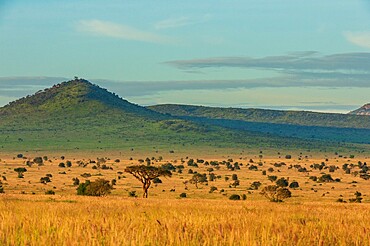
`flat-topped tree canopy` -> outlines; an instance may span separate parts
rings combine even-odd
[[[151,184],[152,180],[161,176],[167,177],[171,177],[172,175],[171,171],[166,170],[160,167],[141,165],[133,165],[135,166],[130,166],[126,168],[125,167],[125,172],[129,173],[131,174],[143,184],[143,190],[144,192],[143,197],[146,198],[148,197],[148,190]]]

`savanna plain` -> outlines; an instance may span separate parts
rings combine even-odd
[[[256,151],[234,151],[233,155],[196,151],[185,153],[152,151],[137,153],[133,150],[127,152],[71,153],[47,153],[37,152],[15,153],[2,153],[0,168],[2,192],[0,196],[0,245],[227,245],[370,245],[370,182],[366,163],[369,159],[364,153],[358,154],[296,152],[288,153]],[[160,167],[171,172],[172,177],[160,177],[154,180],[149,189],[149,198],[143,198],[142,183],[125,170],[131,165],[140,165]],[[77,189],[88,180],[93,181],[105,179],[113,189],[99,197],[77,195]],[[264,188],[272,185],[289,190],[292,194],[275,199],[263,192]]]

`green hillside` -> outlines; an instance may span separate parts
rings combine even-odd
[[[0,147],[2,151],[53,150],[126,150],[136,149],[149,150],[168,150],[211,148],[239,148],[244,149],[255,148],[289,149],[304,148],[308,149],[335,148],[343,145],[303,141],[293,138],[283,138],[268,134],[264,134],[247,131],[240,131],[210,124],[194,122],[159,113],[131,103],[106,90],[83,79],[77,79],[62,83],[13,102],[0,109]]]
[[[239,120],[251,122],[256,122],[284,124],[290,124],[306,126],[320,126],[327,127],[350,128],[355,128],[370,129],[370,117],[366,116],[346,114],[322,113],[303,111],[285,111],[279,110],[257,109],[226,108],[210,107],[186,105],[165,104],[163,105],[157,105],[148,107],[148,108],[164,114],[169,114],[175,116],[180,116],[203,117],[217,119],[224,119]]]

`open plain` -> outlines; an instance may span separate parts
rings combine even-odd
[[[213,245],[370,245],[370,181],[360,177],[359,166],[368,160],[366,156],[346,156],[335,153],[295,153],[289,157],[285,154],[265,156],[263,151],[233,156],[217,155],[213,158],[204,158],[195,151],[196,156],[182,156],[176,153],[163,153],[163,156],[145,156],[134,151],[123,156],[98,156],[88,158],[87,153],[76,154],[72,156],[58,154],[38,156],[43,158],[42,164],[34,163],[35,153],[22,154],[22,158],[7,153],[1,161],[0,169],[4,191],[0,196],[0,244],[9,245]],[[154,183],[149,190],[149,199],[141,198],[142,192],[141,183],[128,173],[124,173],[125,167],[141,163],[172,168],[172,178],[161,178],[162,183]],[[111,194],[101,197],[77,196],[73,178],[78,178],[81,182],[102,178],[110,181],[115,180]],[[291,188],[292,197],[280,202],[271,202],[260,194],[261,188],[273,184],[271,176],[287,179],[289,183],[298,182],[299,187]],[[190,181],[194,173],[206,174],[207,181],[198,183],[198,188]],[[312,177],[320,178],[323,174],[330,174],[334,181],[314,181]],[[27,169],[22,178],[13,170],[21,166]],[[245,200],[228,200],[232,194],[245,195]],[[362,199],[361,204],[353,201],[356,192],[360,192]],[[51,182],[41,183],[40,178],[50,176]],[[342,168],[346,163],[351,169],[350,174]],[[240,185],[232,185],[235,174]],[[259,182],[260,186],[254,187],[252,182]],[[180,197],[185,193],[187,197]]]

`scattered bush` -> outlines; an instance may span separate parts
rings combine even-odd
[[[284,178],[281,178],[276,181],[276,185],[280,187],[287,187],[289,184],[288,180]]]
[[[186,193],[182,193],[178,196],[180,196],[180,198],[186,198],[187,196],[187,194]]]
[[[261,182],[257,181],[254,182],[250,185],[250,189],[254,190],[258,190],[261,185],[262,185]]]
[[[362,197],[362,193],[361,193],[357,191],[354,193],[355,197],[356,198],[351,198],[350,197],[349,202],[354,203],[361,203],[363,198]]]
[[[157,177],[153,179],[152,182],[155,183],[162,183],[162,180],[159,178]]]
[[[299,183],[296,181],[292,181],[294,182],[290,183],[289,188],[291,188],[296,189],[294,188],[299,188]]]
[[[43,165],[43,158],[41,157],[35,157],[33,160],[33,162],[39,165]]]
[[[91,177],[91,174],[89,173],[84,173],[80,175],[85,178]]]
[[[136,191],[130,191],[129,193],[128,191],[128,196],[131,197],[137,197]]]
[[[48,176],[44,177],[41,177],[40,179],[40,183],[46,184],[47,183],[51,182],[51,181],[50,177],[46,177]]]
[[[213,186],[211,186],[210,189],[209,193],[212,193],[217,190],[217,187]]]
[[[269,181],[270,180],[272,182],[276,181],[277,180],[277,176],[269,176],[267,177]]]
[[[74,186],[78,186],[80,183],[80,181],[77,177],[72,179],[73,183]]]
[[[72,166],[72,162],[70,161],[66,161],[66,165],[68,168]]]
[[[77,189],[77,195],[96,196],[103,196],[109,194],[113,188],[108,180],[102,179],[98,178],[100,179],[94,180],[96,181],[91,182],[88,180],[84,183],[80,183],[79,187]]]
[[[323,174],[320,178],[319,176],[318,182],[333,182],[334,180],[330,174]]]
[[[2,182],[0,180],[0,193],[4,193],[4,190]]]
[[[240,200],[241,199],[240,195],[236,194],[232,194],[229,198],[229,200]]]
[[[49,190],[44,193],[47,195],[55,195],[55,191],[51,190]]]
[[[284,198],[285,199],[291,197],[291,193],[289,189],[280,187],[276,185],[271,185],[264,187],[260,193],[262,195],[269,199],[272,202],[282,202]]]
[[[316,182],[318,179],[316,176],[310,176],[309,179]]]

